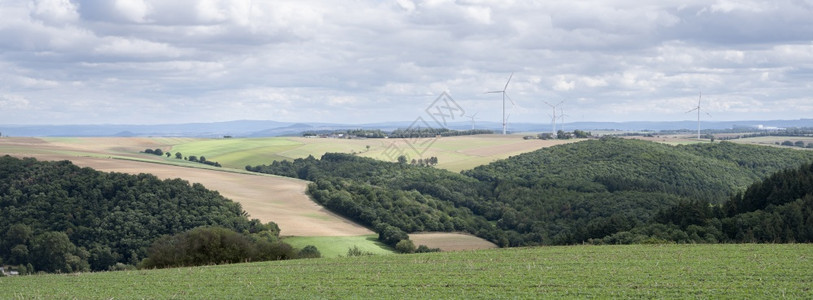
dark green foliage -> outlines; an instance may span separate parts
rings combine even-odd
[[[155,241],[148,250],[148,257],[140,263],[143,268],[158,268],[220,264],[255,261],[286,259],[295,258],[295,254],[290,246],[279,241],[274,235],[258,234],[249,235],[238,233],[230,229],[219,227],[199,227],[185,232],[170,236],[164,236]]]
[[[813,160],[813,152],[734,144],[728,142],[673,146],[637,140],[603,138],[548,148],[516,156],[457,174],[442,170],[409,166],[405,161],[390,163],[343,154],[327,153],[319,160],[312,157],[254,167],[247,166],[247,170],[311,180],[308,191],[315,201],[336,212],[367,226],[374,227],[381,240],[392,246],[404,238],[394,227],[405,233],[420,231],[464,231],[489,240],[501,246],[514,246],[548,244],[574,244],[590,241],[611,243],[672,241],[679,242],[727,242],[725,222],[712,220],[724,214],[720,205],[755,181],[778,171]]]
[[[414,244],[411,240],[406,239],[399,241],[395,246],[395,248],[396,252],[404,254],[415,253],[416,249],[415,245]]]
[[[352,246],[354,247],[348,249],[347,256],[350,257],[369,256],[371,256],[375,254],[373,253],[368,251],[364,251],[359,248],[357,247],[359,246]]]
[[[297,257],[300,258],[320,258],[321,254],[319,250],[315,246],[311,245],[308,245],[299,251]]]
[[[275,161],[271,165],[251,167],[247,165],[246,170],[299,178],[314,181],[308,187],[308,191],[315,201],[338,213],[364,225],[375,229],[381,241],[391,246],[404,239],[408,239],[406,232],[431,231],[464,231],[496,239],[499,233],[484,217],[476,216],[474,212],[487,212],[491,210],[476,200],[489,192],[474,179],[447,171],[398,163],[391,163],[345,154],[327,153],[320,160],[310,157],[293,161]]]
[[[149,174],[132,175],[100,172],[87,168],[80,168],[67,161],[55,162],[40,162],[34,159],[19,159],[4,155],[0,160],[0,258],[19,264],[32,263],[37,271],[58,272],[84,271],[88,266],[93,270],[106,270],[118,263],[133,265],[145,257],[147,248],[160,236],[176,234],[199,226],[218,225],[240,232],[256,233],[266,231],[277,234],[276,224],[265,225],[256,220],[248,220],[241,206],[202,186],[178,179],[161,180]],[[42,241],[49,241],[47,246]]]
[[[441,249],[439,248],[429,248],[428,246],[424,245],[419,245],[415,251],[415,253],[426,253],[437,252],[441,252]]]

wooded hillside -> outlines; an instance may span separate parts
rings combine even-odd
[[[636,140],[608,138],[547,148],[509,158],[457,174],[437,169],[377,161],[345,154],[326,154],[319,160],[311,157],[290,162],[277,162],[264,166],[247,166],[248,170],[300,178],[315,181],[308,189],[316,201],[341,214],[376,228],[383,240],[398,241],[387,237],[394,227],[404,232],[427,231],[466,231],[505,246],[594,242],[623,242],[627,240],[601,240],[619,233],[647,229],[635,234],[636,238],[656,236],[660,239],[684,242],[691,241],[678,225],[670,226],[665,218],[661,224],[656,217],[678,207],[689,207],[691,203],[705,203],[707,209],[717,207],[752,183],[771,174],[813,160],[813,152],[723,143],[674,146]],[[711,241],[729,240],[722,233],[704,240]]]
[[[67,161],[55,162],[44,162],[29,158],[21,159],[5,156],[0,158],[0,248],[1,264],[28,266],[28,271],[67,272],[89,270],[106,270],[117,263],[135,265],[146,257],[148,247],[161,235],[172,235],[202,226],[220,226],[240,233],[279,232],[274,223],[264,224],[257,220],[249,220],[239,204],[226,199],[216,192],[180,179],[162,180],[150,174],[131,175],[119,173],[106,173],[76,166]]]

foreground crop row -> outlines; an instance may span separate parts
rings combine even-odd
[[[440,298],[564,297],[626,297],[777,298],[782,297],[813,298],[813,245],[805,244],[774,245],[762,244],[741,244],[737,245],[644,245],[622,246],[567,246],[488,250],[481,251],[300,260],[156,270],[127,271],[65,275],[48,275],[0,278],[5,295],[26,298],[250,298],[412,298],[416,296]]]

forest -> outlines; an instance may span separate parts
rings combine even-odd
[[[215,233],[225,238],[248,239],[247,246],[254,249],[273,249],[292,252],[278,241],[279,228],[273,223],[263,224],[257,219],[249,220],[239,204],[225,198],[218,193],[180,179],[162,180],[150,174],[133,175],[101,172],[88,168],[81,168],[68,161],[47,162],[3,156],[0,161],[0,265],[20,266],[21,273],[97,271],[119,268],[132,268],[151,256],[156,260],[159,252],[151,255],[150,250],[156,240],[162,237],[168,238],[198,228],[221,228],[245,237],[235,237],[214,229],[198,229],[198,235]],[[288,258],[292,255],[264,255],[249,253],[259,260]],[[183,262],[169,262],[164,265],[181,265]],[[201,254],[188,251],[183,253],[191,256]],[[219,263],[225,260],[215,260],[208,263]]]
[[[310,180],[309,193],[317,202],[338,213],[375,229],[381,240],[391,245],[406,237],[406,233],[425,231],[462,231],[471,233],[503,246],[550,245],[593,243],[785,241],[800,241],[799,225],[786,227],[793,232],[780,239],[765,234],[758,223],[771,216],[778,221],[786,211],[775,204],[757,212],[732,210],[737,195],[750,190],[749,185],[772,175],[813,161],[813,152],[735,144],[727,142],[673,146],[644,141],[615,138],[601,139],[557,146],[519,155],[460,173],[375,160],[346,154],[329,153],[318,159],[310,157],[293,161],[276,161],[269,165],[247,166],[247,170]],[[786,199],[784,203],[804,207],[804,200]]]

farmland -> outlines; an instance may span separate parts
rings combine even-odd
[[[307,237],[311,243],[325,249],[325,256],[335,256],[346,253],[347,245],[352,244],[376,253],[387,253],[391,251],[365,238],[371,231],[329,211],[310,200],[304,192],[307,182],[288,178],[248,174],[242,169],[248,162],[267,163],[271,161],[321,155],[326,152],[355,152],[361,155],[391,160],[384,152],[391,143],[405,148],[409,147],[404,140],[366,140],[332,139],[280,138],[236,139],[151,138],[2,138],[0,142],[0,154],[34,157],[46,160],[71,160],[77,165],[110,172],[137,173],[151,173],[161,178],[179,178],[202,184],[241,204],[249,215],[264,222],[273,221],[279,225],[283,236]],[[493,135],[472,137],[452,137],[435,140],[424,156],[439,156],[440,166],[455,170],[466,169],[511,155],[561,143],[550,141],[525,141],[517,136],[506,137]],[[175,158],[139,153],[147,148],[200,156],[207,156],[209,160],[222,162],[224,168],[216,168]],[[461,237],[451,234],[449,240],[467,240],[466,244],[474,245],[470,249],[494,247],[490,243],[472,236]],[[424,241],[428,246],[444,248],[449,246],[447,241]]]
[[[13,298],[228,298],[535,298],[541,297],[598,298],[612,297],[637,298],[813,298],[813,246],[802,244],[771,245],[763,244],[712,245],[562,246],[401,255],[329,258],[170,269],[0,278],[6,296]]]
[[[214,139],[181,141],[177,144],[171,146],[171,151],[194,155],[206,155],[207,159],[219,162],[225,166],[240,169],[247,165],[255,165],[268,163],[274,160],[291,160],[311,155],[318,158],[326,152],[355,153],[361,156],[394,162],[399,154],[393,154],[393,149],[401,150],[403,154],[411,158],[428,157],[438,157],[439,163],[437,167],[457,172],[492,162],[496,160],[550,146],[576,141],[577,140],[562,141],[524,140],[519,136],[481,135],[477,136],[446,137],[434,139],[407,140],[403,139],[349,139],[288,137],[284,138],[232,139]]]

